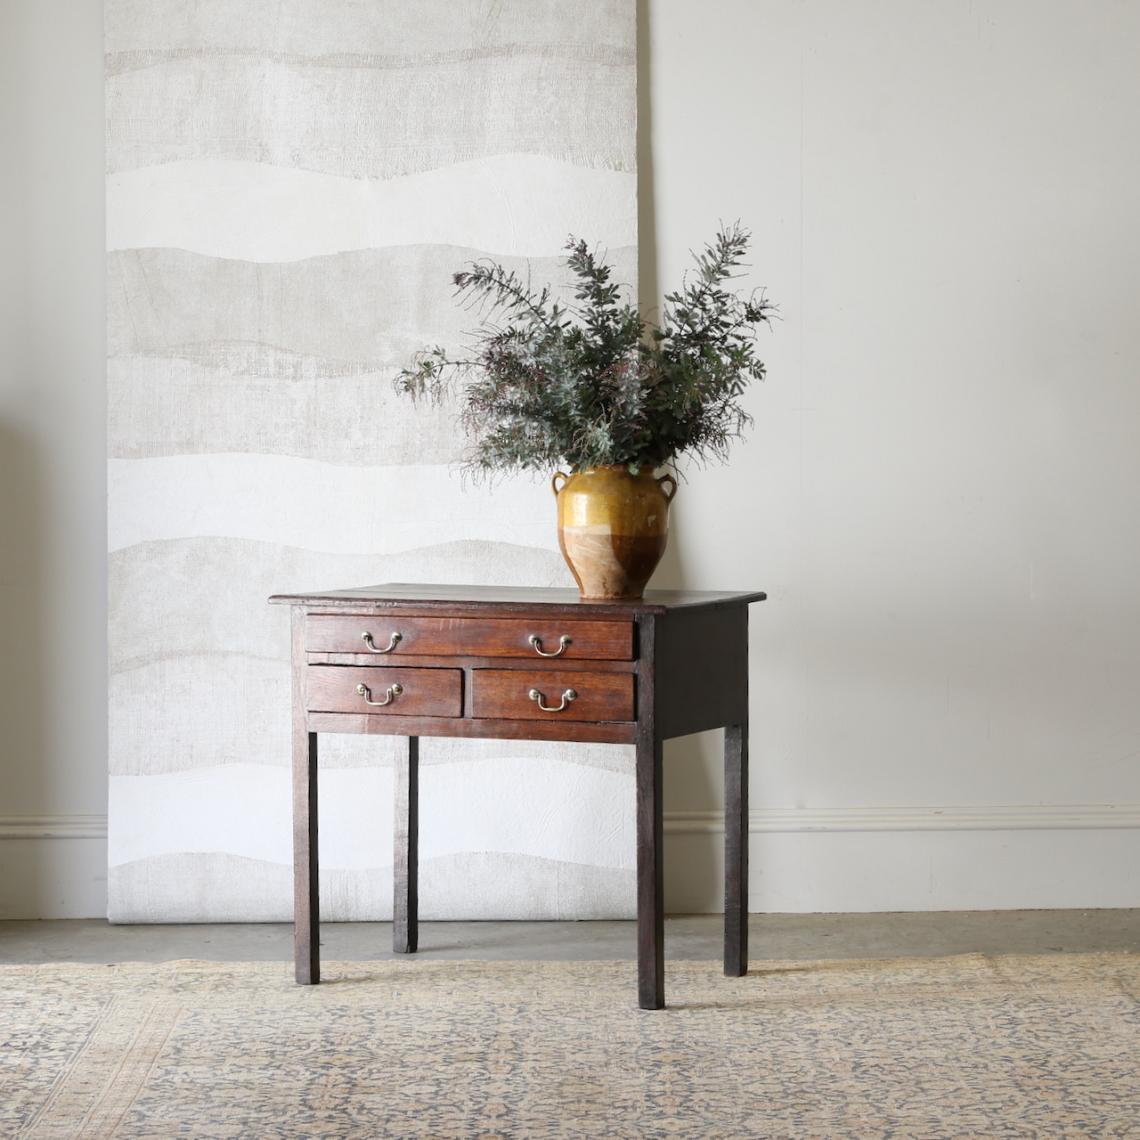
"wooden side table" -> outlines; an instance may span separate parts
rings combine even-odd
[[[662,783],[662,742],[669,738],[721,727],[725,730],[725,975],[738,977],[747,971],[748,850],[748,604],[766,598],[764,593],[650,591],[638,602],[585,602],[572,590],[393,585],[274,597],[270,601],[292,607],[295,965],[298,984],[319,982],[317,794],[318,733],[394,734],[408,739],[397,765],[394,871],[394,950],[411,953],[417,948],[418,738],[425,735],[623,743],[636,745],[638,1004],[647,1010],[664,1007]]]

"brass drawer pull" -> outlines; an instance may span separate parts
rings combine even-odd
[[[359,695],[363,696],[367,705],[378,707],[383,707],[391,704],[394,698],[400,695],[403,691],[402,687],[398,682],[387,688],[384,700],[377,701],[371,700],[371,689],[362,683],[356,686],[356,691]]]
[[[390,634],[390,642],[386,648],[378,648],[374,643],[373,638],[370,632],[363,632],[362,639],[367,649],[372,652],[382,654],[391,653],[402,639],[402,633],[395,631]]]
[[[568,707],[569,703],[577,699],[578,695],[574,689],[566,689],[562,694],[560,706],[554,707],[544,705],[544,694],[537,689],[532,688],[528,694],[529,699],[535,701],[543,712],[556,713],[563,711]]]
[[[547,658],[551,658],[558,657],[565,653],[566,649],[571,643],[571,638],[566,635],[562,635],[559,639],[559,648],[552,652],[543,651],[541,638],[537,635],[531,634],[528,639],[529,642],[539,656]]]

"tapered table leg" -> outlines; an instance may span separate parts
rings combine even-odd
[[[318,755],[317,734],[305,731],[302,712],[300,727],[295,726],[293,745],[293,777],[294,935],[295,976],[298,984],[315,984],[319,982],[319,899],[318,876]]]
[[[731,977],[746,975],[748,967],[748,814],[748,727],[746,723],[725,727],[724,745],[725,783],[725,875],[724,916],[724,974]]]
[[[419,738],[411,735],[396,761],[394,852],[393,951],[397,953],[415,953],[418,941],[418,788]]]
[[[656,713],[657,706],[655,677],[658,624],[655,616],[645,615],[638,618],[637,629],[640,662],[637,677],[637,729],[635,753],[638,981],[639,1006],[643,1009],[664,1008],[664,943],[662,741],[657,734]]]
[[[639,1004],[642,1009],[659,1009],[664,1007],[664,928],[662,792],[662,743],[651,739],[638,741],[636,756],[638,931],[638,982]]]

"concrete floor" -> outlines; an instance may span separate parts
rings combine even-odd
[[[753,915],[749,924],[752,959],[789,960],[931,956],[969,952],[994,954],[1117,951],[1140,953],[1140,909],[1096,910],[885,913],[871,914]],[[159,961],[189,958],[223,961],[290,960],[292,952],[289,924],[260,924],[113,926],[102,920],[0,921],[0,963]],[[585,922],[458,922],[421,924],[419,941],[421,957],[443,959],[621,960],[634,958],[635,931],[633,922],[593,921]],[[385,923],[332,923],[322,926],[322,957],[326,960],[379,960],[391,957],[391,926]],[[676,916],[666,921],[666,954],[673,959],[717,959],[721,952],[720,916]]]

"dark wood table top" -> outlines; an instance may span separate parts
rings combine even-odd
[[[648,590],[642,599],[606,601],[581,599],[576,589],[462,585],[389,583],[364,587],[272,596],[269,602],[333,609],[408,607],[430,611],[458,612],[493,607],[499,612],[528,611],[541,607],[574,612],[582,616],[659,614],[674,610],[714,609],[765,600],[767,594],[759,591],[734,592],[728,591]]]

